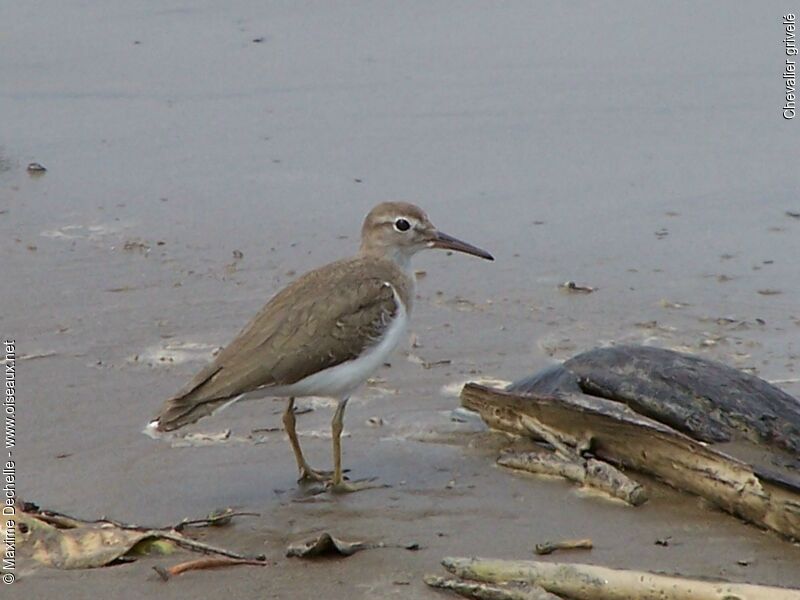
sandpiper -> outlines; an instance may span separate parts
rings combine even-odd
[[[388,357],[405,333],[414,295],[414,276],[410,269],[410,258],[424,248],[450,249],[492,260],[490,253],[436,230],[423,210],[409,203],[387,202],[378,205],[368,213],[362,227],[360,249],[354,257],[331,263],[303,275],[274,296],[227,346],[178,393],[166,401],[160,413],[147,427],[151,433],[171,431],[192,423],[237,400],[270,397],[287,397],[289,402],[282,419],[303,480],[326,481],[333,492],[349,492],[369,486],[344,480],[341,462],[341,436],[344,412],[350,396]],[[334,468],[332,473],[312,469],[304,458],[295,429],[294,400],[306,396],[328,397],[339,401],[332,422],[333,456]]]

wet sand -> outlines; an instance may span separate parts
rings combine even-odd
[[[493,465],[499,440],[474,424],[451,421],[458,401],[445,386],[481,377],[515,379],[598,344],[624,340],[687,350],[752,371],[800,397],[800,220],[786,213],[800,211],[796,122],[782,120],[781,4],[705,4],[671,8],[618,3],[545,6],[531,3],[373,5],[354,3],[340,9],[246,1],[230,3],[64,3],[46,8],[17,3],[3,10],[11,29],[0,40],[5,72],[0,97],[0,250],[4,254],[0,326],[29,360],[18,361],[18,487],[24,498],[64,513],[162,525],[231,505],[262,514],[208,534],[207,540],[245,552],[265,552],[273,565],[191,573],[163,585],[150,566],[178,562],[179,557],[143,559],[129,566],[66,573],[23,565],[11,596],[25,598],[210,594],[288,598],[437,597],[420,580],[446,554],[530,558],[534,544],[553,538],[592,537],[595,550],[556,555],[557,559],[800,587],[800,548],[709,508],[697,500],[650,481],[652,501],[635,509],[580,494],[567,483],[512,474]],[[426,361],[452,361],[426,370],[401,352],[352,400],[346,417],[345,462],[354,477],[377,476],[392,488],[300,503],[291,451],[280,431],[256,432],[255,440],[177,449],[139,433],[158,407],[281,286],[303,271],[355,250],[361,218],[375,202],[401,198],[421,204],[442,229],[493,251],[496,264],[431,252],[417,257],[421,277],[412,325],[421,347],[409,350]],[[422,550],[381,549],[314,563],[284,558],[286,543],[323,529],[348,538],[421,544]],[[282,402],[242,404],[193,428],[245,438],[255,429],[279,427]],[[302,443],[316,466],[329,465],[328,407],[307,401],[315,410],[298,418]],[[567,279],[599,288],[592,294],[567,294],[557,287]],[[32,178],[24,168],[36,160],[49,170]],[[671,535],[669,547],[653,543]]]

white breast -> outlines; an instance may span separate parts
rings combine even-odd
[[[335,398],[346,398],[379,368],[388,358],[404,336],[407,328],[408,313],[395,288],[387,282],[393,291],[398,310],[379,341],[369,348],[357,358],[323,370],[290,385],[269,388],[264,391],[273,396],[323,396]]]

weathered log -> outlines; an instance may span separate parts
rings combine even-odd
[[[531,435],[530,428],[524,425],[525,420],[531,418],[558,432],[562,439],[583,440],[597,458],[656,476],[674,487],[703,497],[718,507],[747,521],[777,532],[791,539],[800,540],[800,486],[785,476],[775,477],[765,472],[756,473],[750,465],[713,449],[663,424],[638,414],[624,404],[581,394],[571,394],[558,397],[515,393],[468,383],[462,390],[461,399],[464,407],[478,412],[490,427],[522,435]]]
[[[501,584],[511,582],[526,583],[540,586],[549,592],[576,600],[800,600],[800,590],[760,585],[697,580],[630,570],[623,570],[578,563],[557,563],[533,561],[515,561],[475,558],[445,558],[442,563],[447,570],[459,577],[492,584]]]

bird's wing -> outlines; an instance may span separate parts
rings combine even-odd
[[[209,414],[221,404],[239,395],[258,389],[292,384],[316,372],[355,358],[379,338],[399,310],[397,292],[388,282],[385,266],[367,263],[360,266],[343,261],[306,274],[274,297],[228,345],[176,395],[168,400],[157,420],[160,430],[175,429]]]

